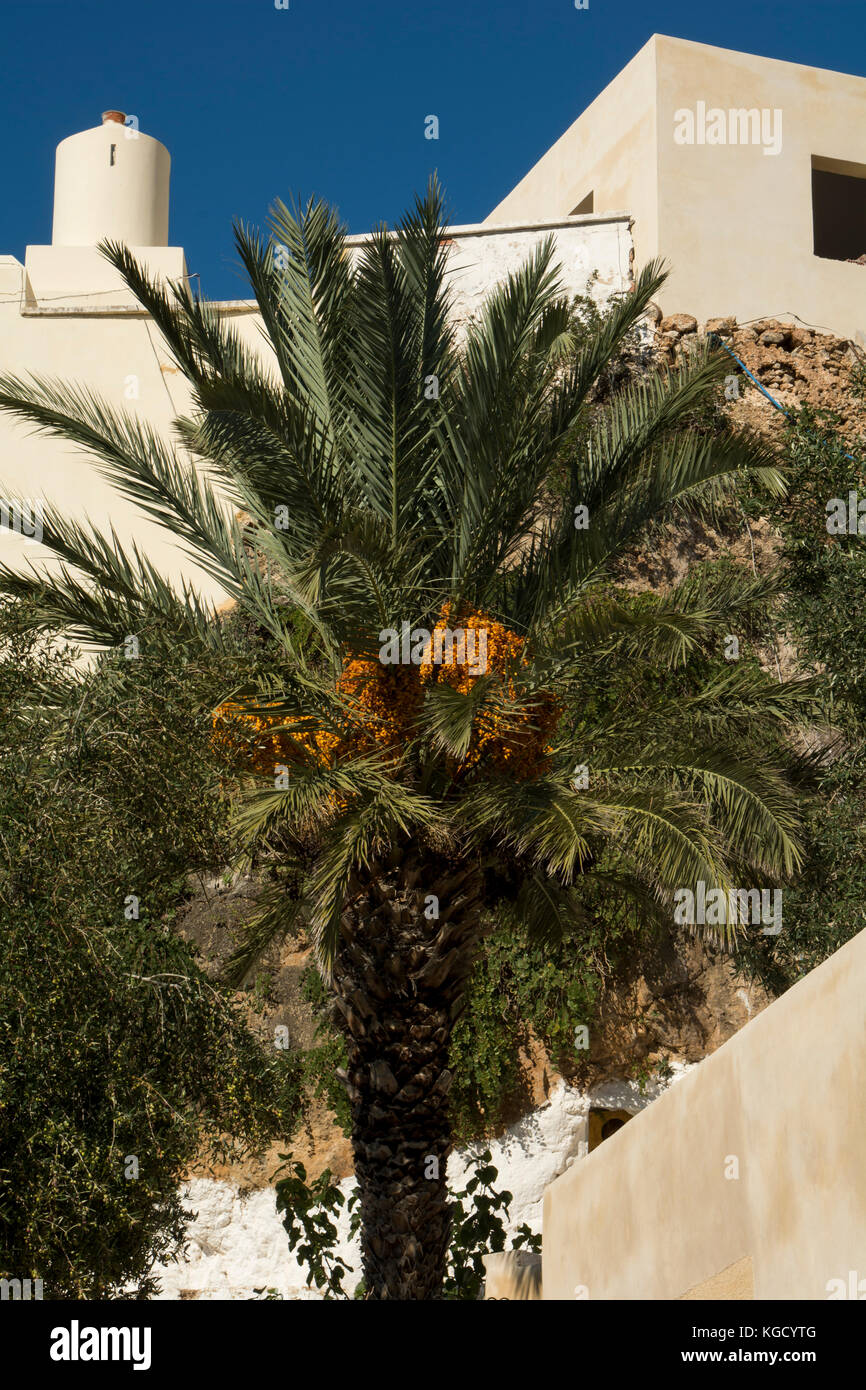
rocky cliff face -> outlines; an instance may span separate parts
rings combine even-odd
[[[651,944],[633,963],[627,977],[614,980],[602,1003],[599,1032],[581,1074],[585,1084],[596,1085],[613,1078],[649,1074],[668,1063],[688,1064],[698,1062],[721,1046],[771,1001],[764,990],[733,973],[726,953],[710,949],[694,936],[671,934]]]
[[[736,425],[753,430],[768,439],[780,439],[786,427],[786,413],[805,407],[834,414],[844,435],[853,443],[857,436],[866,437],[866,347],[794,320],[764,319],[740,326],[734,318],[715,318],[701,324],[689,313],[676,313],[663,318],[658,306],[651,306],[640,353],[625,369],[628,376],[645,370],[651,361],[673,366],[704,346],[710,333],[731,354],[730,375],[726,382],[724,412]],[[749,520],[744,516],[723,533],[696,519],[676,527],[621,568],[620,581],[631,589],[662,589],[682,580],[692,564],[725,556],[762,574],[776,566],[780,551],[777,535],[767,519]],[[796,668],[796,652],[781,639],[772,653],[766,653],[768,666],[787,678]],[[774,405],[756,383],[773,397]],[[743,364],[754,381],[741,370]]]
[[[653,312],[654,331],[653,346],[660,360],[671,364],[711,333],[744,364],[760,384],[787,410],[807,406],[817,410],[831,410],[840,415],[844,431],[857,434],[866,430],[866,399],[859,389],[858,378],[866,366],[866,355],[862,346],[791,319],[764,319],[740,326],[734,318],[712,318],[701,326],[691,314],[675,314],[662,318],[659,309]],[[733,360],[731,370],[738,379],[737,395],[730,400],[731,418],[764,431],[782,427],[784,417],[740,372]]]

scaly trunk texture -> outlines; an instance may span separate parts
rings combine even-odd
[[[343,936],[334,971],[335,1015],[347,1041],[348,1066],[343,1078],[352,1111],[352,1137],[362,1223],[363,1273],[368,1299],[427,1300],[441,1295],[451,1231],[451,1215],[445,1179],[452,1138],[447,1099],[452,1079],[448,1066],[451,1033],[463,1006],[464,990],[479,936],[482,878],[476,865],[458,865],[408,845],[354,881],[343,921]]]

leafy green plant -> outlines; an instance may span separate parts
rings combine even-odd
[[[303,1057],[303,1072],[305,1085],[313,1096],[325,1102],[334,1116],[336,1123],[347,1136],[351,1130],[351,1114],[345,1088],[340,1079],[347,1062],[346,1042],[333,1025],[333,1013],[328,992],[315,963],[311,962],[304,971],[301,980],[301,995],[312,1005],[316,1015],[315,1045],[306,1050]]]
[[[124,663],[108,660],[91,669],[75,669],[66,653],[38,641],[15,606],[0,613],[0,820],[3,849],[0,902],[0,1277],[42,1277],[46,1298],[106,1298],[131,1288],[144,1298],[156,1289],[152,1266],[183,1240],[187,1222],[179,1187],[194,1161],[258,1151],[296,1124],[301,1102],[301,1069],[294,1053],[262,1049],[229,996],[206,977],[167,921],[183,897],[185,876],[224,855],[225,812],[200,707],[214,670],[184,662],[176,648]]]
[[[733,959],[734,966],[778,996],[866,927],[866,752],[862,743],[850,745],[819,778],[817,799],[809,814],[807,829],[807,856],[802,873],[784,891],[782,932],[776,937],[746,936],[739,944]]]
[[[629,1073],[632,1079],[637,1082],[639,1093],[643,1096],[651,1084],[668,1081],[674,1075],[669,1058],[664,1057],[652,1062],[647,1059],[640,1060],[632,1066]]]
[[[498,1191],[495,1186],[499,1171],[492,1162],[490,1150],[486,1149],[472,1156],[474,1170],[463,1189],[453,1193],[452,1220],[452,1235],[442,1297],[451,1300],[471,1300],[480,1297],[484,1281],[483,1257],[487,1254],[506,1250],[506,1225],[514,1196],[507,1190]],[[511,1237],[510,1249],[540,1252],[542,1239],[524,1221]]]
[[[280,1154],[282,1163],[275,1176],[285,1173],[275,1184],[277,1209],[283,1216],[283,1223],[288,1235],[290,1249],[307,1269],[313,1285],[329,1299],[348,1298],[343,1288],[344,1277],[353,1270],[333,1249],[338,1237],[338,1229],[333,1219],[345,1205],[351,1213],[357,1205],[357,1192],[347,1199],[333,1178],[330,1169],[325,1169],[315,1180],[308,1182],[305,1166],[290,1154]],[[358,1220],[351,1224],[352,1235],[357,1230]]]
[[[549,944],[536,940],[505,906],[496,913],[496,928],[484,938],[467,990],[467,1004],[452,1038],[451,1061],[455,1079],[450,1096],[455,1135],[464,1143],[499,1131],[508,1112],[526,1108],[528,1101],[527,1060],[533,1037],[543,1044],[556,1067],[568,1075],[575,1067],[574,1035],[577,1025],[591,1023],[599,999],[605,970],[598,945],[607,932],[601,922],[589,923],[583,932],[570,931]],[[612,926],[607,929],[608,947],[615,933]]]
[[[356,1188],[347,1198],[327,1168],[316,1180],[308,1181],[305,1167],[290,1154],[282,1154],[280,1172],[287,1174],[276,1182],[277,1210],[282,1213],[291,1251],[306,1268],[313,1286],[322,1291],[326,1299],[348,1299],[343,1281],[353,1268],[333,1250],[339,1236],[335,1221],[344,1207],[351,1215],[348,1232],[351,1238],[360,1230],[359,1195]],[[451,1193],[452,1229],[442,1299],[467,1300],[479,1298],[484,1280],[483,1256],[506,1249],[506,1228],[513,1197],[510,1192],[496,1190],[497,1169],[491,1161],[489,1149],[470,1155],[471,1174],[464,1188]],[[510,1248],[540,1252],[542,1237],[532,1232],[527,1223],[521,1223],[511,1238]],[[353,1297],[362,1299],[365,1290],[362,1282]]]
[[[782,616],[803,664],[821,670],[829,717],[836,722],[851,722],[862,729],[866,723],[866,631],[860,617],[866,596],[866,560],[860,533],[829,534],[827,504],[836,497],[847,503],[850,491],[863,493],[866,482],[866,455],[862,442],[843,439],[838,418],[832,412],[803,410],[795,416],[788,427],[788,441],[793,464],[789,498],[775,504],[772,513],[781,531],[787,583],[787,600]]]
[[[862,617],[866,601],[866,551],[862,534],[827,532],[827,504],[836,497],[847,502],[849,491],[863,493],[866,470],[864,440],[845,438],[838,413],[805,409],[794,413],[786,429],[786,446],[791,462],[787,495],[773,500],[751,498],[743,505],[753,514],[766,510],[780,533],[783,558],[783,597],[773,616],[775,632],[793,645],[800,667],[812,675],[817,698],[811,740],[817,775],[816,795],[807,808],[804,863],[801,872],[784,890],[782,931],[777,937],[747,937],[738,942],[733,964],[778,995],[865,927],[866,851],[863,832],[866,804],[866,635]]]
[[[255,1012],[262,1013],[271,999],[272,989],[272,977],[268,972],[258,971],[256,975],[250,1003],[251,1007]]]

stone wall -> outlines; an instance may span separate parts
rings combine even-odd
[[[855,374],[866,366],[866,354],[860,344],[805,325],[792,316],[788,319],[762,319],[739,325],[734,317],[711,318],[701,325],[692,314],[678,313],[662,317],[660,309],[654,307],[655,347],[660,360],[671,364],[710,333],[715,334],[781,406],[790,411],[806,405],[816,410],[832,410],[840,416],[843,430],[850,433],[866,432],[866,399],[859,395]],[[782,426],[783,417],[731,361],[731,371],[738,379],[738,397],[731,404],[732,419],[763,429]]]

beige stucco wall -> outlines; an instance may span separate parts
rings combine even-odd
[[[100,125],[64,138],[56,150],[54,211],[52,241],[55,246],[89,246],[106,237],[136,246],[165,247],[168,242],[170,158],[167,148],[149,135],[111,119]]]
[[[759,317],[796,315],[807,324],[853,338],[858,329],[866,331],[866,268],[813,255],[811,156],[866,164],[866,79],[667,38],[656,39],[658,98],[659,247],[674,269],[662,303],[694,313],[699,319],[733,313],[742,323]],[[677,145],[673,138],[675,112],[681,108],[694,109],[700,99],[709,107],[780,110],[782,143],[779,155],[767,155],[756,145]]]
[[[661,1098],[553,1183],[545,1195],[543,1237],[544,1299],[671,1299],[688,1298],[827,1299],[830,1280],[849,1282],[854,1270],[866,1297],[866,1168],[862,1159],[866,1137],[866,930],[750,1022],[737,1035],[675,1083]]]
[[[85,310],[104,312],[116,308],[137,309],[137,301],[95,246],[30,246],[26,249],[23,310],[39,310],[43,317],[68,308],[81,314]],[[130,249],[152,278],[176,280],[187,278],[187,268],[182,248],[131,244]]]
[[[637,266],[660,253],[673,271],[660,299],[663,309],[692,312],[699,320],[732,313],[742,322],[766,316],[795,317],[848,338],[866,330],[866,268],[813,255],[811,156],[866,166],[866,79],[657,35],[652,38],[491,214],[484,225],[531,216],[552,218],[569,213],[591,188],[595,191],[594,213],[625,210],[633,214]],[[699,101],[707,108],[781,110],[782,145],[778,155],[764,155],[761,145],[675,143],[675,112],[696,109]]]
[[[632,215],[635,253],[639,265],[654,255],[657,219],[656,60],[652,41],[640,51],[481,224],[488,227],[530,219],[553,219],[571,214],[592,191],[594,215],[626,211]]]
[[[92,247],[28,247],[25,267],[12,257],[0,257],[0,373],[34,373],[93,389],[116,408],[143,415],[160,433],[169,436],[172,419],[190,408],[190,393],[153,323],[135,304],[114,271]],[[628,287],[631,244],[628,217],[570,218],[553,225],[514,226],[495,230],[464,226],[451,229],[450,268],[458,322],[476,313],[487,293],[547,235],[553,235],[566,293],[583,294],[594,271],[593,298],[601,304]],[[81,520],[87,515],[103,530],[112,524],[124,542],[134,539],[172,583],[186,577],[207,597],[223,597],[214,581],[197,569],[167,533],[141,519],[133,504],[117,495],[84,455],[52,438],[35,435],[0,411],[0,501],[14,497],[51,500],[66,514]],[[219,307],[253,351],[264,352],[260,317],[254,303],[241,301]],[[186,272],[182,248],[144,248],[140,253],[154,274],[178,278]],[[0,533],[0,561],[17,565],[48,555],[44,549],[5,530]],[[356,252],[364,237],[350,239]]]
[[[24,267],[8,258],[0,263],[0,373],[36,374],[92,389],[116,408],[144,415],[157,430],[168,435],[172,418],[188,410],[190,398],[184,379],[174,365],[154,325],[140,312],[99,308],[100,296],[88,301],[63,299],[63,309],[49,301],[34,310],[25,298]],[[29,428],[0,411],[0,499],[18,496],[55,503],[63,514],[81,521],[88,517],[103,531],[113,524],[124,543],[135,539],[146,555],[173,581],[184,575],[194,580],[204,596],[218,597],[218,586],[186,559],[166,532],[142,519],[131,503],[119,497],[83,453],[53,438],[32,433]],[[46,558],[48,551],[5,530],[0,535],[0,560],[13,566]],[[237,316],[251,339],[250,316]]]

